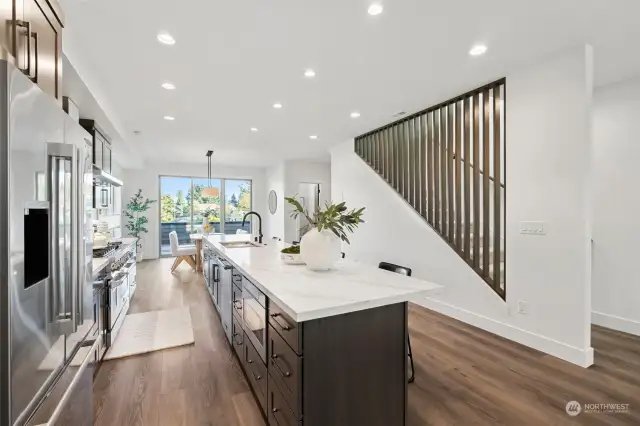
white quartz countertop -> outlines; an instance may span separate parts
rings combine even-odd
[[[94,277],[106,267],[109,265],[113,258],[119,256],[120,253],[124,251],[129,250],[131,246],[137,242],[137,238],[120,238],[112,241],[119,241],[123,243],[116,253],[112,256],[104,258],[94,258],[92,263],[93,275]]]
[[[335,269],[323,272],[310,271],[305,265],[287,265],[280,258],[280,250],[285,247],[284,243],[272,241],[261,247],[237,248],[226,248],[219,242],[238,241],[248,241],[251,235],[214,235],[206,237],[206,241],[229,260],[232,264],[255,283],[268,297],[276,302],[293,320],[300,322],[408,301],[413,298],[432,294],[443,287],[437,284],[387,271],[359,262],[344,259],[337,262]]]

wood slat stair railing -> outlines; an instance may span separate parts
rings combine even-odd
[[[506,299],[505,264],[505,106],[506,80],[502,79],[357,137],[355,141],[355,152],[380,175],[485,281],[501,298]]]

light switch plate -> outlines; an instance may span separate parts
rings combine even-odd
[[[525,315],[529,314],[530,310],[529,303],[525,301],[519,300],[517,303],[517,309],[519,314]]]
[[[544,222],[533,222],[530,221],[526,222],[520,222],[520,233],[530,235],[546,235],[546,227]]]

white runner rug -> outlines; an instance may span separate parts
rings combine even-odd
[[[127,315],[114,343],[103,359],[108,360],[136,355],[194,343],[194,337],[189,308],[185,308],[157,311]]]

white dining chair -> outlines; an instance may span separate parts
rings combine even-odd
[[[177,267],[184,261],[191,265],[194,270],[196,269],[196,263],[194,257],[196,253],[196,249],[195,245],[179,245],[177,233],[173,231],[169,233],[170,245],[172,254],[175,258],[174,262],[171,269],[171,272],[174,272]]]

